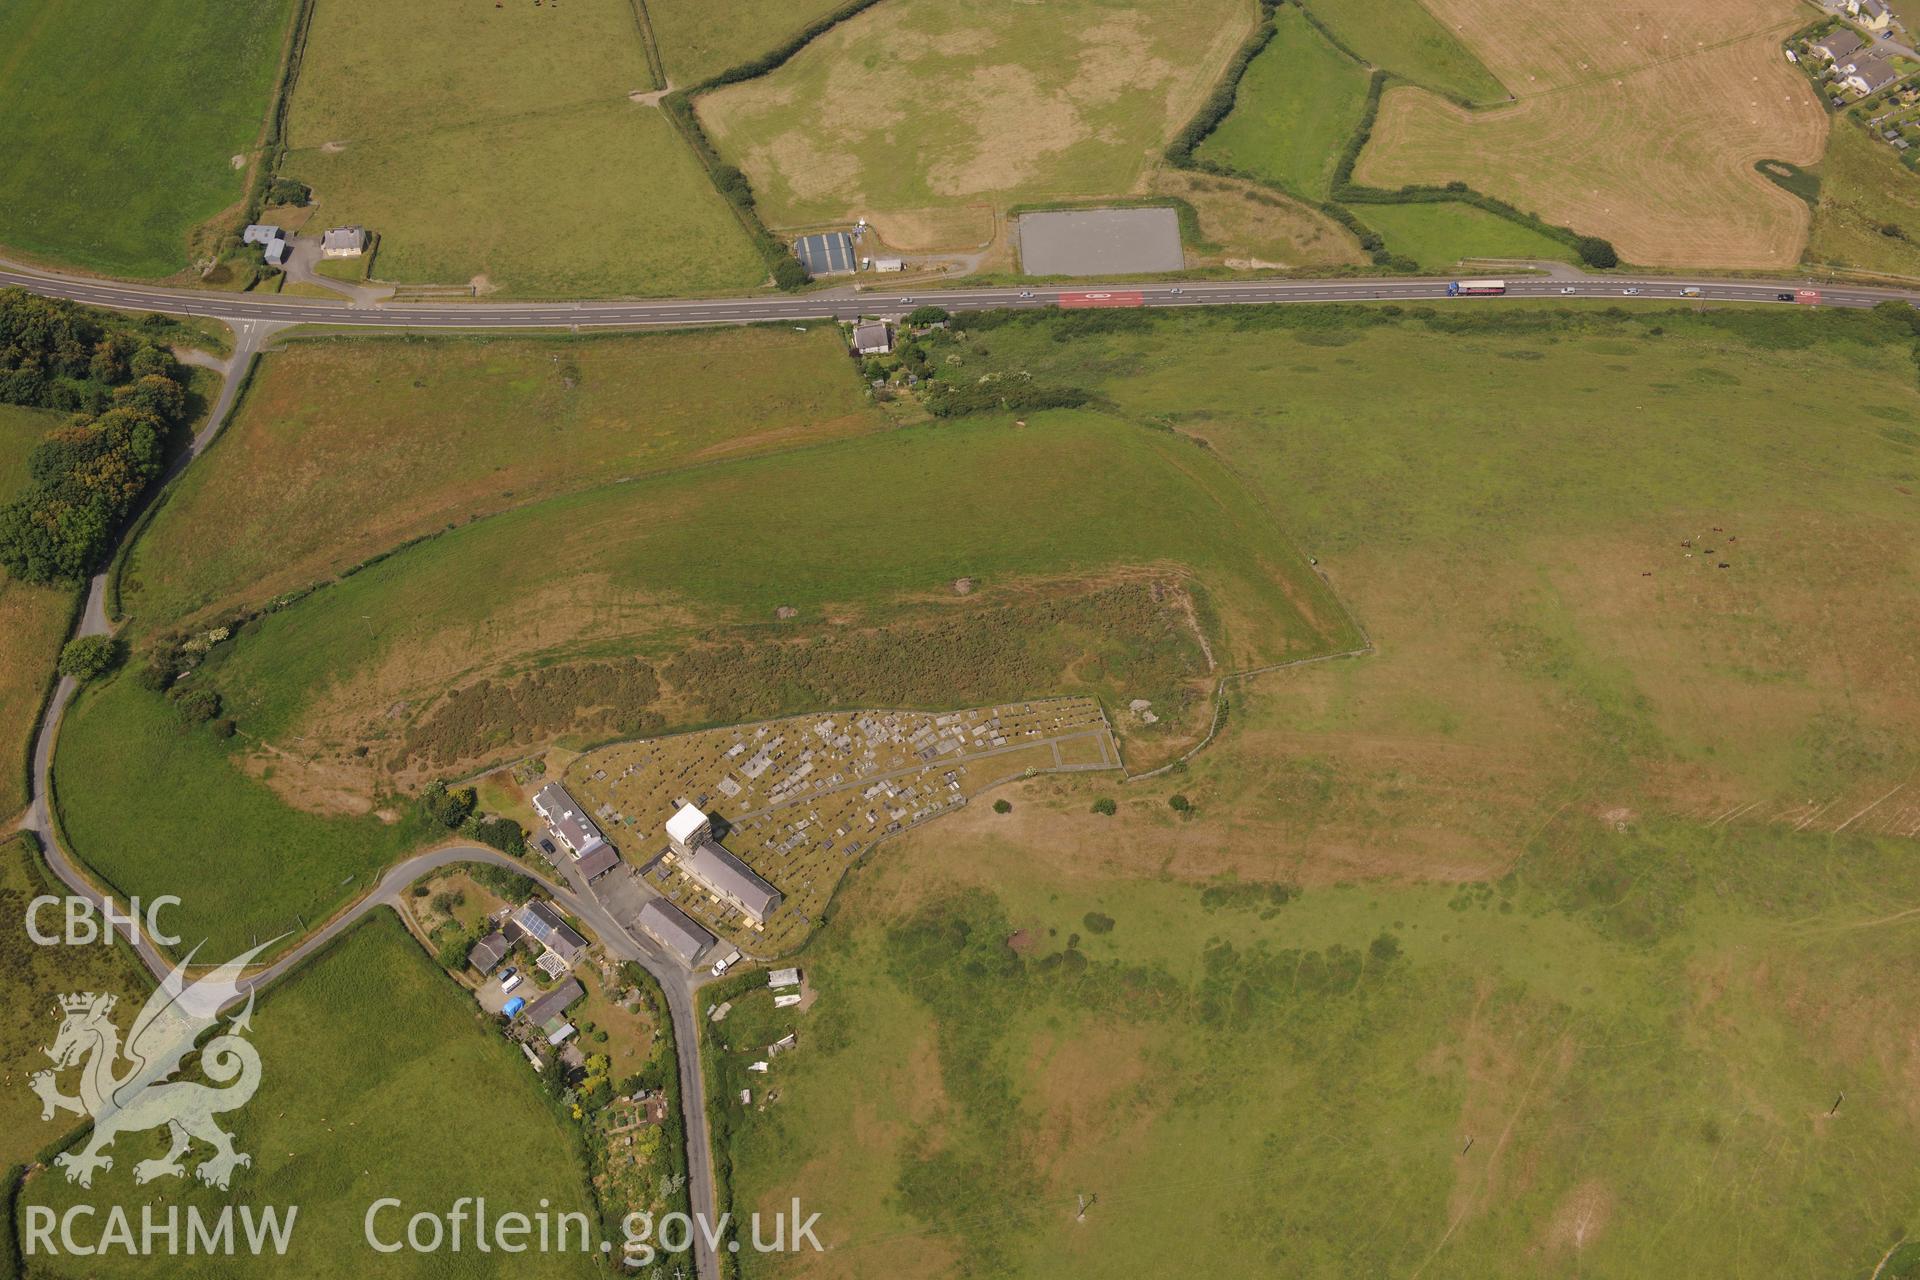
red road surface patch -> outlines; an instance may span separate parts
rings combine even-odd
[[[1139,291],[1114,291],[1110,292],[1067,292],[1060,295],[1058,306],[1064,308],[1133,307],[1144,306],[1144,294]]]
[[[1820,293],[1816,290],[1801,289],[1796,291],[1796,302],[1801,304],[1816,305],[1820,302]]]

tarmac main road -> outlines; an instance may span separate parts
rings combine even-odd
[[[1039,308],[1092,299],[1094,304],[1184,307],[1300,302],[1447,301],[1447,280],[1425,277],[1132,284],[1081,283],[1030,288],[964,288],[838,289],[792,296],[647,301],[368,303],[221,293],[126,283],[43,271],[0,261],[0,285],[110,308],[208,317],[224,321],[413,328],[638,328],[852,319],[926,303],[956,311]],[[1622,301],[1630,288],[1638,299],[1777,303],[1779,293],[1818,288],[1821,306],[1869,307],[1889,299],[1920,303],[1920,291],[1790,280],[1608,276],[1584,275],[1554,263],[1551,276],[1507,276],[1508,296]]]

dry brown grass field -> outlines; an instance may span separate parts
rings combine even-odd
[[[898,247],[923,248],[894,214],[988,202],[998,205],[1057,197],[1121,195],[1134,190],[1168,136],[1192,115],[1255,20],[1254,7],[1239,0],[1013,3],[1008,0],[895,0],[842,23],[769,75],[703,96],[697,109],[715,142],[752,180],[762,214],[775,226],[796,226],[866,216]]]
[[[1159,168],[1148,177],[1151,194],[1181,198],[1194,207],[1202,236],[1218,248],[1210,253],[1188,246],[1189,261],[1201,265],[1221,264],[1243,268],[1362,264],[1367,260],[1353,236],[1322,213],[1269,188],[1238,179]]]
[[[163,626],[198,611],[255,603],[324,578],[399,543],[461,520],[594,484],[848,436],[884,426],[840,361],[842,348],[831,325],[806,330],[734,330],[578,339],[336,339],[293,343],[264,359],[233,424],[207,463],[189,472],[133,551],[123,583],[122,606],[149,626]]]
[[[1386,187],[1460,180],[1558,223],[1611,239],[1625,259],[1642,264],[1780,268],[1798,261],[1811,220],[1806,204],[1753,171],[1755,161],[1771,157],[1809,166],[1821,158],[1829,124],[1811,89],[1780,53],[1780,39],[1805,21],[1806,10],[1788,0],[1733,0],[1717,5],[1659,7],[1555,1],[1521,14],[1492,0],[1434,0],[1432,7],[1516,94],[1514,106],[1471,113],[1416,87],[1389,90],[1355,176],[1359,182]]]

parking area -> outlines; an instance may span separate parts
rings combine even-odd
[[[1185,266],[1177,212],[1171,208],[1141,208],[1025,213],[1018,218],[1017,233],[1021,270],[1032,276],[1101,276],[1176,271]]]

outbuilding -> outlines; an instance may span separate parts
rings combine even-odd
[[[656,898],[645,904],[637,915],[636,922],[649,936],[691,968],[704,951],[715,942],[713,935],[699,925],[672,903]]]
[[[509,949],[507,941],[503,933],[496,931],[489,934],[474,945],[468,956],[468,963],[484,975],[489,973],[499,964]]]

